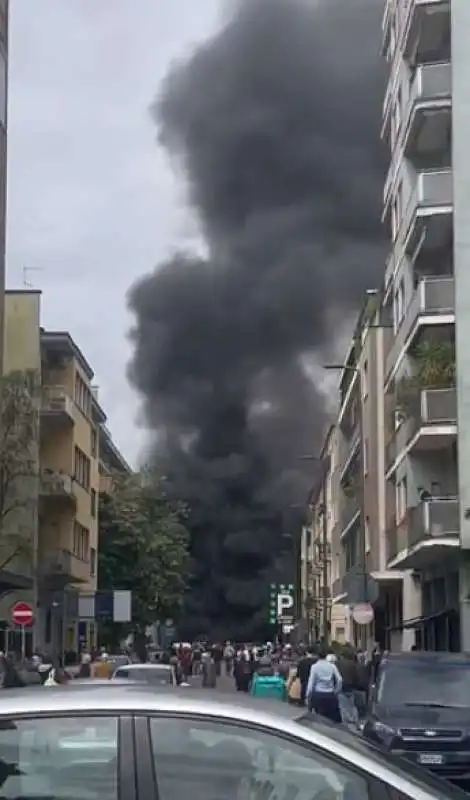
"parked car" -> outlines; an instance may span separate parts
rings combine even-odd
[[[174,666],[158,663],[139,663],[137,664],[128,664],[117,668],[111,677],[111,680],[118,679],[129,679],[133,681],[153,685],[164,685],[177,686],[177,682],[175,670]]]
[[[470,655],[463,653],[433,652],[405,652],[384,655],[377,669],[376,682],[371,691],[368,713],[364,722],[363,736],[388,750],[426,767],[432,771],[457,783],[465,789],[470,789]]]
[[[233,698],[220,692],[219,696],[165,689],[156,693],[149,686],[117,685],[86,690],[82,687],[61,686],[45,691],[35,689],[11,690],[0,703],[0,796],[25,800],[62,797],[77,800],[186,800],[189,796],[247,800],[252,797],[294,797],[298,800],[386,800],[469,800],[464,792],[413,764],[384,753],[337,726],[323,724],[309,714],[298,719],[298,710],[286,704],[274,706],[268,701]]]

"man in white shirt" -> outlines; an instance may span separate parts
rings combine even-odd
[[[322,650],[318,655],[318,659],[316,663],[312,665],[309,676],[306,694],[309,710],[326,717],[334,722],[341,722],[341,718],[339,710],[338,695],[341,691],[342,687],[342,679],[338,669],[335,663],[327,660],[326,653]]]

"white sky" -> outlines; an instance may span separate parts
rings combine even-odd
[[[124,375],[130,351],[125,337],[131,321],[126,311],[125,293],[134,279],[153,267],[172,248],[196,237],[195,227],[184,207],[184,194],[156,142],[156,131],[147,110],[171,61],[188,53],[191,46],[214,30],[218,20],[218,0],[10,0],[9,125],[7,287],[20,288],[25,280],[42,291],[42,323],[46,328],[69,330],[95,370],[100,396],[115,440],[127,458],[134,462],[146,434],[137,428],[138,402]]]

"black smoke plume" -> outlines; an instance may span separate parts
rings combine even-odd
[[[326,420],[324,399],[304,368],[313,357],[321,358],[337,337],[338,311],[346,315],[356,309],[366,288],[379,284],[384,261],[384,244],[379,220],[384,164],[379,135],[384,77],[379,53],[382,0],[246,0],[237,5],[226,25],[182,62],[171,68],[153,108],[161,142],[183,172],[207,247],[207,258],[188,253],[175,255],[137,283],[130,292],[130,307],[136,319],[131,379],[144,398],[147,423],[156,435],[155,456],[164,462],[170,488],[190,502],[194,574],[185,619],[188,634],[206,633],[244,637],[259,635],[267,620],[266,593],[270,579],[288,579],[283,555],[293,548],[287,510],[304,501],[313,466],[298,460],[302,454],[317,452]]]

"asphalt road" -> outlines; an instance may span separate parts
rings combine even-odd
[[[229,677],[222,675],[217,678],[217,683],[215,689],[204,689],[204,691],[213,691],[227,693],[232,693],[236,694],[236,690],[234,681],[233,677]],[[198,688],[202,688],[201,685],[201,678],[197,677],[191,677],[190,680],[191,685]]]

